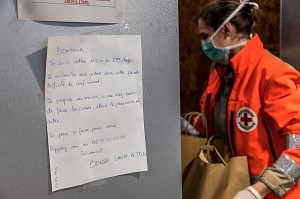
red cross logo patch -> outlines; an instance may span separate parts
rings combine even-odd
[[[236,124],[239,129],[244,132],[250,132],[256,128],[257,126],[258,121],[256,113],[254,111],[247,107],[243,107],[239,109],[236,115]]]

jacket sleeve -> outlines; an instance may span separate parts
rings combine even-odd
[[[200,132],[203,132],[205,131],[205,127],[204,122],[202,117],[199,116],[201,115],[198,115],[194,117],[193,120],[193,124],[196,129]],[[202,134],[204,133],[200,133]]]
[[[272,167],[266,169],[261,173],[260,180],[263,182],[278,195],[281,197],[299,181],[300,175],[300,74],[295,69],[282,67],[283,69],[276,67],[276,70],[265,84],[264,93],[264,108],[263,110],[265,115],[272,119],[275,131],[280,133],[286,140],[286,148],[279,157]]]
[[[212,109],[211,98],[212,93],[211,88],[218,88],[220,83],[219,77],[218,73],[216,69],[215,69],[211,71],[208,81],[208,84],[205,90],[202,94],[201,96],[199,106],[200,104],[200,109],[201,115],[197,115],[199,116],[193,118],[193,123],[196,129],[201,132],[206,132],[208,133],[209,126],[212,118],[211,117],[210,113]]]

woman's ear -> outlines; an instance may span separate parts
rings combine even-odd
[[[223,30],[224,34],[224,38],[226,39],[226,38],[234,36],[232,35],[233,31],[233,27],[231,23],[229,22],[227,23],[226,23]]]

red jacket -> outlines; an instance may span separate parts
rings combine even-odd
[[[227,128],[229,144],[230,149],[233,156],[240,156],[247,155],[251,176],[259,176],[264,168],[272,166],[277,159],[283,153],[293,160],[300,166],[300,148],[287,149],[285,141],[286,135],[293,134],[300,135],[300,73],[286,63],[271,54],[265,50],[259,37],[256,33],[245,47],[233,57],[230,61],[234,76],[234,83],[228,100],[227,109]],[[220,89],[219,88],[224,76],[223,66],[215,66],[210,76],[208,86],[201,98],[200,103],[201,111],[204,112],[207,118],[209,132],[214,132],[213,121],[214,106]],[[300,198],[300,182],[291,190],[285,195],[283,199],[293,199]],[[267,198],[271,199],[280,198],[271,193]],[[195,125],[199,128],[199,123]]]

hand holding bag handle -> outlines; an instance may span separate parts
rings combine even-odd
[[[206,130],[205,128],[203,133],[198,132],[197,136],[194,135],[194,128],[190,122],[191,122],[193,117],[201,117],[205,124],[206,120],[203,114],[204,113],[196,112],[191,112],[186,114],[181,118],[185,120],[185,123],[181,123],[182,127],[181,142],[181,155],[182,161],[181,159],[182,165],[182,181],[184,182],[186,174],[188,173],[192,163],[194,159],[199,153],[200,147],[203,145],[207,144],[207,128]]]
[[[182,129],[185,134],[188,134],[203,137],[207,138],[207,129],[206,120],[204,114],[200,112],[190,112],[186,114],[182,117]],[[195,116],[198,117],[200,117],[202,119],[204,128],[204,135],[203,133],[198,131],[192,123],[192,121]]]

